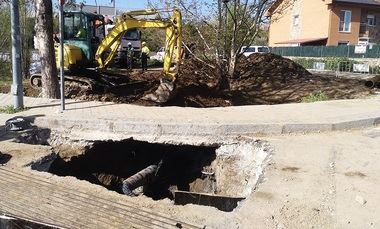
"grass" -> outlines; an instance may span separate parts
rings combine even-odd
[[[27,110],[29,109],[25,107],[23,108],[17,108],[17,109],[12,106],[13,105],[10,105],[6,106],[0,107],[0,113],[12,114],[20,112]]]
[[[305,103],[310,103],[314,102],[323,101],[329,100],[329,97],[323,92],[319,91],[319,92],[309,94],[309,95],[302,98],[302,102]]]
[[[12,83],[11,70],[11,63],[7,62],[1,62],[0,60],[0,85],[10,84],[11,81]]]

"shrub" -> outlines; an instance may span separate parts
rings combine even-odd
[[[298,58],[294,59],[294,61],[295,62],[300,65],[304,67],[306,69],[312,69],[313,67],[313,63],[316,62],[321,62],[316,59],[310,58]]]
[[[9,62],[1,62],[0,60],[0,81],[3,80],[1,81],[10,80],[11,78],[11,63]]]
[[[318,91],[319,92],[309,94],[309,95],[302,98],[302,102],[305,103],[310,103],[314,102],[323,101],[329,100],[329,98],[324,92]]]
[[[10,105],[6,106],[0,107],[0,113],[13,114],[18,112],[22,112],[23,111],[28,110],[28,108],[19,108],[15,109],[12,105]]]

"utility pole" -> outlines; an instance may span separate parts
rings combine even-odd
[[[117,14],[116,5],[115,1],[117,0],[113,0],[114,14],[114,20],[116,23]]]
[[[65,99],[64,88],[65,90],[64,83],[64,19],[63,15],[64,13],[63,8],[65,1],[66,0],[60,0],[59,14],[60,22],[60,87],[61,107],[61,111],[62,113],[65,109]]]
[[[23,103],[23,89],[21,71],[21,47],[20,36],[19,13],[19,5],[18,0],[11,0],[11,26],[12,48],[12,73],[13,81],[12,85],[11,90],[14,100],[14,108],[16,109],[23,108],[24,104]]]

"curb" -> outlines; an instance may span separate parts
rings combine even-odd
[[[287,134],[296,134],[315,133],[348,130],[368,128],[380,125],[380,117],[359,119],[350,121],[326,123],[300,123],[278,124],[253,124],[248,123],[236,124],[210,123],[179,123],[151,122],[144,120],[132,121],[102,120],[74,120],[58,118],[36,117],[32,122],[39,127],[53,129],[80,132],[96,132],[102,134],[116,134],[132,136],[136,135],[159,136],[173,136],[177,135],[182,137],[186,136],[209,137],[221,136],[231,137],[235,137],[243,135],[258,135],[263,136]]]

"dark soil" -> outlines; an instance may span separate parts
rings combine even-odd
[[[132,140],[128,139],[120,142],[95,142],[94,145],[86,149],[83,155],[69,158],[63,158],[59,157],[55,160],[50,168],[49,172],[61,176],[73,176],[105,187],[112,190],[122,193],[121,185],[123,180],[137,173],[150,165],[158,165],[159,168],[155,175],[144,188],[144,194],[150,196],[154,199],[159,199],[168,197],[172,198],[169,188],[174,185],[176,190],[190,191],[191,185],[198,178],[202,178],[202,171],[211,164],[215,157],[215,147],[197,146],[182,145],[180,146],[172,145],[154,144]],[[108,152],[106,157],[104,152]]]
[[[24,96],[33,97],[38,97],[41,91],[30,86],[29,81],[30,80],[26,80],[23,82]],[[11,92],[11,82],[9,83],[0,84],[0,93],[4,93],[7,94]]]
[[[191,59],[183,60],[177,77],[175,95],[171,100],[160,106],[180,106],[205,107],[269,104],[294,103],[299,102],[305,97],[311,94],[322,92],[330,99],[347,99],[362,98],[371,94],[371,90],[364,86],[364,82],[356,79],[337,78],[333,76],[312,75],[301,66],[291,60],[272,54],[254,54],[248,58],[242,57],[237,64],[235,77],[229,80],[229,88],[222,90],[219,77],[216,70],[198,61]],[[143,96],[154,91],[158,87],[161,72],[152,70],[144,73],[137,71],[129,72],[119,68],[116,73],[107,75],[109,81],[121,86],[115,87],[99,86],[91,89],[75,82],[66,83],[66,97],[76,99],[85,100],[108,101],[119,103],[127,103],[152,106],[157,104],[142,99]],[[25,95],[32,96],[39,95],[28,86],[25,90]],[[4,92],[4,87],[0,87],[0,92]]]

